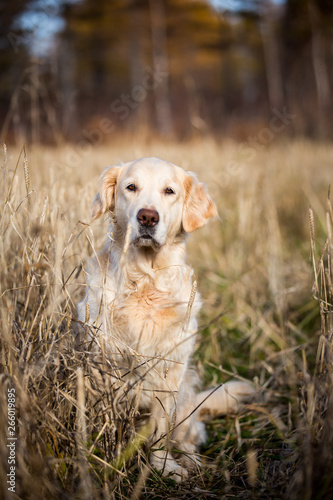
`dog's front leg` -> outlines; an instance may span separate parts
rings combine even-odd
[[[155,392],[151,415],[151,419],[153,430],[151,441],[151,462],[152,466],[161,471],[164,476],[168,476],[170,474],[175,481],[179,482],[188,476],[187,470],[179,465],[172,456],[170,450],[170,444],[177,417],[177,402],[180,382],[183,376],[183,372],[169,374],[166,378],[165,383],[160,390]]]

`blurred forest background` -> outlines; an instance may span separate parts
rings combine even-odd
[[[287,0],[283,1],[255,0],[230,0],[210,2],[205,0],[55,0],[0,0],[0,109],[1,139],[8,141],[57,144],[66,140],[74,141],[85,140],[94,144],[112,140],[112,135],[124,130],[153,132],[160,136],[186,139],[198,135],[221,135],[243,140],[263,127],[275,116],[298,116],[284,132],[288,135],[327,139],[333,136],[332,78],[333,74],[333,2],[329,0]]]
[[[333,0],[0,0],[0,499],[9,500],[8,484],[7,387],[15,386],[17,398],[17,499],[175,499],[212,498],[312,500],[333,499],[333,205],[331,198],[333,146]],[[84,296],[85,257],[103,246],[106,224],[89,222],[89,212],[102,168],[146,156],[158,156],[197,173],[215,200],[221,217],[189,239],[189,254],[204,302],[194,361],[205,388],[238,376],[254,381],[266,399],[243,408],[235,418],[215,419],[208,426],[208,443],[200,450],[205,467],[193,473],[188,481],[179,486],[148,468],[149,447],[141,445],[134,433],[132,402],[126,413],[110,386],[94,383],[95,364],[91,346],[79,350],[73,331],[76,318],[75,306]]]

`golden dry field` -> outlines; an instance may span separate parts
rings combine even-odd
[[[166,143],[138,138],[121,138],[107,146],[85,147],[65,145],[57,149],[37,146],[32,149],[1,146],[0,233],[0,308],[1,326],[0,349],[0,499],[156,499],[331,498],[333,483],[331,465],[333,456],[332,353],[333,318],[331,253],[333,248],[332,229],[333,215],[328,195],[333,178],[333,145],[301,141],[272,141],[270,145],[240,146],[234,141],[221,142],[208,138],[187,143]],[[254,381],[258,388],[258,401],[243,407],[238,414],[215,420],[208,425],[208,441],[201,451],[204,466],[180,485],[149,468],[149,449],[135,432],[131,408],[118,407],[110,391],[102,389],[94,380],[89,350],[78,349],[75,342],[75,304],[84,296],[84,260],[101,247],[107,230],[107,220],[90,223],[90,206],[98,185],[98,177],[106,166],[145,156],[158,156],[196,173],[207,185],[217,204],[220,218],[192,235],[188,241],[188,260],[194,267],[199,289],[204,300],[194,361],[205,388],[239,376]]]

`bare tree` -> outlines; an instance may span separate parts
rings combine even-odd
[[[141,86],[144,79],[144,70],[145,64],[143,47],[145,38],[144,11],[141,3],[134,0],[129,3],[129,23],[130,27],[129,32],[129,65],[131,88],[133,89]],[[144,98],[136,110],[136,120],[133,121],[135,126],[137,122],[141,125],[148,125],[148,118],[147,99]]]
[[[317,94],[319,130],[321,136],[325,136],[327,125],[326,121],[327,111],[331,103],[330,88],[330,84],[327,66],[325,56],[325,42],[320,23],[320,15],[313,1],[309,0],[308,2],[310,25],[311,23],[312,41],[312,62],[315,78]]]
[[[151,31],[152,35],[152,49],[154,72],[163,74],[163,78],[155,86],[154,92],[155,96],[155,108],[157,127],[160,134],[165,135],[170,135],[173,131],[173,123],[170,103],[169,80],[169,67],[167,46],[166,17],[164,0],[150,0]]]
[[[260,28],[262,37],[266,72],[270,107],[280,109],[284,101],[282,80],[279,53],[278,42],[275,31],[275,8],[269,0],[263,0],[261,7],[261,17]]]

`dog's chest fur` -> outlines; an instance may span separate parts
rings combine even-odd
[[[189,325],[190,313],[196,313],[199,305],[197,300],[192,306],[192,312],[190,302],[192,287],[192,281],[186,268],[186,272],[175,270],[173,274],[158,272],[159,276],[144,276],[139,280],[126,285],[123,292],[118,294],[108,306],[109,313],[110,329],[119,338],[138,353],[150,356],[160,356],[169,355],[173,359],[181,357],[188,349],[180,344],[187,335],[197,326],[193,324]]]
[[[80,317],[83,318],[88,304],[91,315],[90,322],[94,322],[99,332],[97,339],[103,340],[108,360],[116,374],[135,391],[138,385],[142,385],[143,393],[140,400],[140,406],[145,407],[151,403],[151,392],[160,389],[173,391],[180,385],[194,346],[197,323],[196,317],[201,305],[199,295],[195,293],[192,268],[184,263],[183,252],[176,252],[173,257],[172,250],[167,252],[167,259],[163,259],[163,252],[160,252],[158,260],[152,262],[136,255],[136,250],[130,248],[125,260],[121,261],[121,253],[112,248],[108,248],[91,261],[88,267],[88,293],[84,301],[79,304]]]

